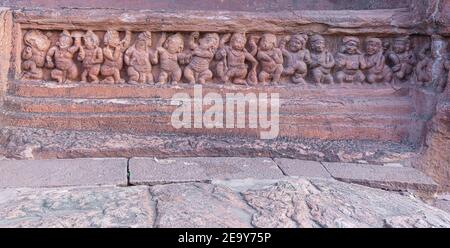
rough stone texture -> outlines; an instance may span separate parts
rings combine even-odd
[[[0,190],[0,227],[111,227],[151,227],[153,222],[154,214],[151,208],[150,196],[147,187],[87,187],[85,188],[65,188],[43,189],[30,189],[24,188],[4,189]]]
[[[418,170],[408,167],[402,167],[382,166],[363,164],[339,163],[329,163],[323,162],[323,164],[332,177],[345,182],[356,183],[373,187],[392,190],[404,190],[406,189],[432,193],[436,191],[438,186],[433,180]]]
[[[155,227],[242,227],[251,227],[252,209],[245,203],[240,195],[226,187],[223,187],[210,184],[200,183],[184,183],[182,184],[176,184],[160,185],[151,187],[152,198],[156,203],[155,208],[158,214],[155,220]]]
[[[264,227],[274,226],[279,227],[448,227],[450,216],[429,206],[425,205],[418,200],[380,190],[371,189],[360,186],[342,183],[330,180],[312,179],[308,180],[300,179],[279,183],[271,187],[260,190],[249,190],[242,193],[249,205],[258,211],[253,215],[252,222],[255,226]]]
[[[170,182],[203,181],[217,179],[242,179],[246,178],[267,179],[276,179],[284,176],[273,160],[269,158],[250,158],[228,157],[215,158],[209,157],[196,157],[194,158],[170,158],[166,159],[148,158],[133,158],[129,161],[130,183],[154,183],[161,182],[165,183]]]
[[[193,85],[181,84],[177,87],[169,86],[141,85],[69,84],[21,82],[10,84],[3,109],[0,113],[5,123],[11,126],[20,126],[61,130],[98,131],[110,131],[145,135],[158,133],[198,134],[259,137],[263,128],[220,128],[187,128],[175,129],[171,122],[173,112],[178,106],[171,104],[171,97],[178,93],[187,93],[193,97]],[[207,84],[202,88],[205,94],[210,92],[219,93],[225,98],[226,94],[239,92],[245,94],[280,93],[279,126],[278,136],[283,137],[296,137],[335,140],[351,139],[407,142],[410,134],[418,133],[415,129],[414,107],[407,91],[398,90],[386,85],[332,85],[323,87],[283,84],[279,86],[253,87],[235,85]],[[208,109],[203,106],[203,112]]]
[[[69,159],[49,160],[0,160],[0,187],[41,187],[64,186],[89,185],[127,185],[127,159],[123,158],[104,158],[91,159],[87,158],[85,159],[77,159],[73,160]]]
[[[320,162],[301,160],[295,159],[291,159],[275,158],[274,160],[278,165],[283,172],[288,176],[308,177],[312,177],[331,178],[331,176],[325,169]]]
[[[443,210],[449,213],[450,213],[450,194],[446,194],[442,195],[439,195],[435,197],[434,206]]]
[[[0,100],[3,100],[6,89],[7,81],[8,77],[9,65],[11,53],[10,53],[12,45],[12,32],[11,32],[13,24],[12,23],[12,12],[7,8],[0,8],[0,66]],[[0,101],[0,105],[2,105],[2,101]],[[1,120],[0,123],[1,126]]]
[[[310,160],[341,162],[354,162],[363,161],[380,164],[395,162],[404,162],[410,159],[414,152],[414,148],[407,145],[402,145],[390,142],[377,142],[352,140],[340,141],[330,141],[310,139],[286,139],[264,140],[231,136],[191,135],[177,135],[163,134],[142,136],[138,135],[98,132],[60,131],[55,131],[43,129],[6,127],[0,131],[0,155],[8,158],[29,159],[94,157],[133,157],[137,156],[146,157],[204,157],[211,156],[234,157],[287,157]]]
[[[428,205],[410,195],[405,195],[332,180],[315,178],[303,179],[287,178],[282,180],[236,180],[214,181],[210,183],[176,183],[152,186],[63,188],[43,189],[0,189],[0,227],[157,227],[450,227],[450,213]]]
[[[393,2],[388,0],[371,0],[369,1],[341,0],[337,3],[336,1],[324,0],[319,1],[315,0],[277,0],[279,1],[263,0],[256,1],[248,0],[210,0],[206,1],[202,0],[187,1],[183,0],[174,0],[170,1],[156,0],[117,0],[108,2],[108,7],[113,8],[140,9],[144,8],[164,10],[221,10],[248,11],[274,11],[296,9],[364,9],[408,7],[411,1],[409,0],[401,0]],[[98,7],[102,8],[105,7],[105,0],[79,0],[75,1],[67,0],[60,0],[56,2],[49,0],[3,0],[0,6],[35,7]]]
[[[290,10],[259,12],[246,12],[226,11],[214,12],[201,10],[197,11],[188,10],[178,11],[155,11],[151,9],[133,10],[126,11],[119,9],[104,9],[100,12],[95,9],[25,9],[17,10],[15,15],[17,22],[22,23],[23,27],[31,27],[37,24],[44,29],[61,29],[73,27],[85,27],[93,26],[103,29],[119,26],[126,28],[137,28],[141,29],[145,27],[150,30],[160,30],[162,26],[165,31],[190,31],[195,30],[219,32],[228,32],[243,29],[249,32],[257,31],[282,32],[303,32],[307,31],[325,34],[342,34],[343,32],[353,34],[371,33],[382,34],[408,34],[422,31],[416,27],[423,22],[420,17],[411,12],[409,8],[391,9],[359,10],[327,10],[323,11],[307,10]],[[165,20],[170,17],[170,22]],[[55,16],[55,12],[61,13]],[[153,22],[148,22],[149,18]]]
[[[437,107],[435,116],[429,124],[429,129],[420,157],[413,163],[415,167],[423,171],[428,175],[432,177],[435,181],[439,183],[441,190],[448,191],[450,190],[450,96],[447,100],[443,99]]]

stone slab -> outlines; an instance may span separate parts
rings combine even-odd
[[[115,187],[117,186],[38,188],[14,188],[0,189],[0,227],[179,227],[272,227],[425,227],[450,227],[450,214],[427,204],[417,198],[383,190],[321,178],[293,178],[285,177],[281,179],[260,180],[254,179],[219,180],[208,183],[196,182],[167,184],[151,186]]]
[[[46,160],[0,160],[0,187],[46,187],[67,186],[90,185],[125,185],[127,182],[127,159],[123,158],[89,158],[84,159],[68,159]]]
[[[269,179],[275,179],[283,177],[282,172],[271,158],[250,158],[228,157],[197,157],[193,158],[185,157],[183,158],[170,158],[166,159],[148,158],[132,158],[129,163],[130,179],[130,183],[163,183],[174,182],[197,181],[206,181],[216,179],[242,179],[246,178]]]
[[[151,206],[151,200],[148,188],[147,186],[129,187],[101,186],[103,187],[82,187],[44,188],[16,188],[0,189],[0,227],[34,227],[69,228],[106,227],[152,227],[155,213]]]
[[[217,181],[210,184],[202,183],[178,183],[152,186],[150,190],[158,210],[154,226],[167,228],[180,227],[247,227],[270,228],[327,227],[331,228],[344,227],[403,227],[450,227],[450,214],[426,204],[418,199],[392,192],[321,178],[285,178],[281,180],[258,180],[250,179]]]
[[[416,169],[409,167],[395,167],[365,164],[343,163],[333,163],[323,162],[323,164],[332,177],[339,180],[352,183],[356,183],[372,187],[382,188],[389,190],[416,190],[426,192],[435,192],[438,186],[432,179]]]
[[[331,178],[331,176],[319,162],[295,159],[275,158],[274,160],[285,174],[289,176],[309,177]]]

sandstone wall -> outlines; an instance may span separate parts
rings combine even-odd
[[[6,6],[29,7],[44,7],[49,8],[70,7],[75,8],[79,7],[108,8],[137,9],[177,10],[220,10],[243,11],[269,11],[292,10],[330,10],[353,9],[357,10],[366,9],[387,9],[408,7],[412,1],[410,0],[398,0],[394,1],[388,0],[341,0],[337,1],[331,0],[280,0],[276,1],[270,0],[260,0],[256,1],[250,0],[177,0],[172,1],[156,0],[117,0],[113,1],[97,0],[77,0],[79,1],[67,0],[54,1],[52,0],[5,0],[0,5]]]
[[[6,87],[10,65],[10,61],[12,42],[12,13],[9,9],[0,7],[0,66],[0,99],[3,99],[4,94],[6,90]],[[0,104],[4,101],[0,101]]]

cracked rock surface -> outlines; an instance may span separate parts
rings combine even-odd
[[[165,184],[152,186],[117,187],[113,186],[70,188],[49,188],[31,189],[21,188],[0,190],[0,227],[450,227],[450,213],[428,205],[410,195],[405,195],[337,181],[332,179],[304,178],[288,178],[279,180],[257,180],[251,179],[216,181],[209,183],[194,182]]]

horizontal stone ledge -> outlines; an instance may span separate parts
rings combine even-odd
[[[273,159],[278,165],[285,175],[289,176],[304,177],[314,177],[327,178],[331,178],[331,176],[326,170],[320,162],[303,160],[296,159],[278,158]]]
[[[413,16],[408,8],[380,10],[358,10],[296,11],[257,12],[225,11],[178,11],[174,12],[151,10],[129,11],[106,9],[67,9],[23,9],[14,11],[15,22],[21,23],[23,28],[38,27],[42,29],[85,29],[104,30],[113,27],[120,30],[131,29],[138,31],[144,30],[165,31],[201,31],[228,32],[238,30],[248,32],[264,32],[268,31],[276,33],[308,31],[326,34],[342,33],[347,31],[351,33],[367,33],[396,34],[417,33],[416,26],[422,22],[418,16]]]
[[[15,187],[46,187],[69,186],[92,185],[127,185],[127,158],[83,158],[81,159],[64,159],[42,160],[0,160],[0,188]]]
[[[322,162],[324,166],[333,178],[346,182],[359,184],[379,188],[391,190],[415,190],[423,192],[432,193],[437,191],[438,186],[432,179],[416,169],[409,167],[404,167],[384,166],[365,164],[341,163],[334,163]]]
[[[278,179],[283,177],[282,171],[278,168],[276,163],[270,158],[252,158],[230,157],[194,157],[192,158],[187,157],[183,158],[170,158],[166,159],[148,158],[132,158],[129,163],[130,179],[130,183],[135,184],[149,184],[177,182],[218,180],[223,179],[244,179],[248,178],[263,179]]]
[[[17,96],[32,97],[47,97],[96,98],[150,98],[171,99],[174,94],[179,93],[185,93],[192,97],[194,96],[194,86],[189,84],[180,84],[175,86],[139,85],[122,84],[118,85],[94,84],[59,84],[52,82],[41,82],[16,81],[8,83],[8,94]],[[271,93],[278,93],[280,98],[299,97],[318,97],[322,98],[330,96],[347,97],[367,97],[408,96],[409,88],[397,88],[391,85],[357,85],[349,84],[318,87],[313,85],[303,86],[292,84],[285,84],[274,86],[252,86],[230,85],[216,84],[210,83],[201,86],[203,95],[210,93],[217,93],[225,97],[227,93],[240,93],[244,94],[253,93],[257,95],[267,93],[269,98]]]

